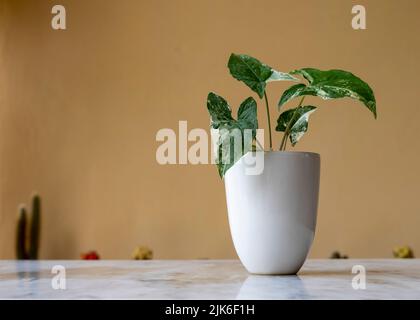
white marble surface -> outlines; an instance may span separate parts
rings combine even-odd
[[[134,261],[116,261],[112,260],[90,261],[0,261],[0,299],[214,299],[420,299],[420,260],[409,259],[405,260],[308,260],[297,276],[261,276],[248,274],[239,262],[234,260]],[[352,268],[355,264],[366,267],[366,290],[354,290],[352,286]],[[66,269],[66,290],[56,290],[52,289],[52,280],[55,275],[50,272],[54,265],[63,265]]]

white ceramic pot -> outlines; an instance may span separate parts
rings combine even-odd
[[[264,171],[258,175],[246,175],[244,159],[251,156],[250,152],[231,167],[225,175],[225,185],[230,229],[236,251],[242,263],[250,273],[259,274],[296,274],[303,264],[307,256],[314,238],[316,223],[319,187],[320,167],[320,154],[305,152],[265,152],[264,157]]]

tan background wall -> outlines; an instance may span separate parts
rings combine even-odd
[[[161,127],[177,128],[179,120],[188,120],[189,128],[207,128],[209,123],[205,102],[208,91],[213,90],[226,97],[235,106],[251,92],[229,76],[226,65],[230,52],[248,53],[283,71],[306,66],[348,69],[369,82],[376,93],[379,116],[377,122],[363,106],[347,100],[325,102],[314,99],[308,100],[321,107],[313,117],[307,134],[298,145],[297,150],[315,151],[322,155],[322,179],[317,233],[311,257],[326,257],[336,248],[354,257],[390,257],[393,245],[410,244],[420,256],[420,152],[419,129],[420,107],[418,103],[420,60],[420,1],[384,1],[309,0],[305,1],[174,1],[58,1],[67,7],[67,31],[53,31],[50,26],[52,1],[25,1],[9,0],[0,3],[0,258],[14,258],[15,221],[18,203],[28,202],[33,191],[39,192],[44,200],[44,214],[41,258],[77,258],[82,251],[96,248],[104,258],[128,258],[135,244],[146,244],[154,249],[156,258],[235,258],[229,234],[223,185],[213,166],[159,166],[155,160],[155,134]],[[367,9],[367,31],[355,31],[350,27],[352,4],[364,4]],[[275,83],[268,88],[275,121],[274,105],[287,84]],[[265,127],[264,106],[260,104],[260,124]]]

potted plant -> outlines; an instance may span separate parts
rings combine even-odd
[[[330,99],[347,98],[358,100],[376,117],[376,101],[372,90],[366,82],[349,72],[341,70],[322,71],[314,68],[305,68],[286,73],[277,71],[249,55],[233,54],[229,58],[228,67],[232,76],[246,85],[257,94],[260,99],[264,99],[268,122],[269,150],[264,150],[257,138],[257,103],[253,97],[247,98],[239,107],[237,120],[232,115],[231,108],[225,99],[210,91],[207,100],[207,107],[210,114],[212,130],[218,133],[215,137],[216,159],[219,175],[224,178],[230,228],[235,248],[242,263],[250,273],[263,274],[294,274],[298,272],[306,258],[314,238],[318,200],[320,168],[320,154],[308,152],[286,152],[288,139],[293,147],[307,131],[309,116],[316,110],[315,106],[303,104],[306,96],[316,96],[326,100]],[[275,130],[284,133],[278,150],[273,150],[270,109],[265,85],[274,81],[293,81],[293,85],[282,93],[278,103],[279,114]],[[247,174],[246,167],[247,159],[256,155],[263,155],[264,168],[260,174]],[[286,104],[298,97],[297,107],[284,110]]]

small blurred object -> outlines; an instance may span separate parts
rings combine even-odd
[[[346,255],[341,255],[339,251],[335,251],[330,255],[330,259],[348,259],[348,256]]]
[[[82,253],[81,255],[81,259],[86,260],[99,260],[100,258],[100,257],[96,251],[92,250],[86,253]]]
[[[30,213],[28,214],[24,204],[20,205],[18,219],[17,223],[16,242],[16,253],[17,259],[22,260],[37,260],[38,258],[40,240],[41,218],[41,198],[36,193],[32,198],[32,208]]]
[[[153,257],[153,251],[149,248],[146,246],[137,246],[132,253],[132,259],[137,260],[151,260]]]
[[[393,254],[395,258],[399,258],[404,259],[414,258],[414,254],[412,250],[409,246],[403,246],[401,247],[395,247],[393,250]]]

